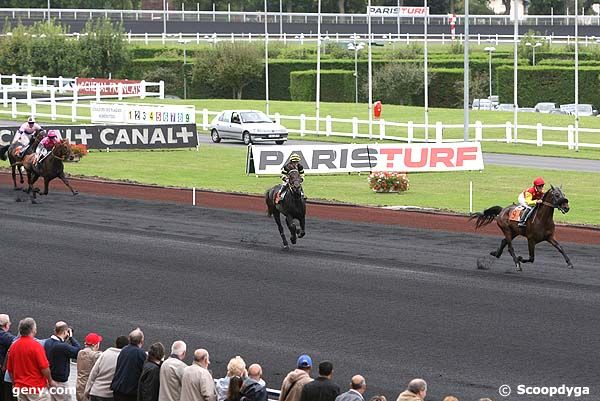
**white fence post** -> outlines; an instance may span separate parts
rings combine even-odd
[[[443,125],[440,121],[436,122],[436,143],[442,143],[443,141]]]
[[[203,130],[207,130],[209,126],[208,118],[209,119],[208,113],[208,109],[204,108],[202,112],[203,120],[202,119],[202,124]]]
[[[13,97],[11,99],[11,115],[14,120],[17,116],[17,106],[16,99],[17,98]]]
[[[11,79],[12,77],[12,81],[11,85],[13,88],[17,88],[17,85],[16,74],[12,74]]]
[[[164,81],[162,80],[160,81],[159,82],[159,99],[164,99]]]
[[[573,124],[568,126],[567,135],[568,149],[571,150],[573,150],[575,146],[574,137],[574,128]]]
[[[148,45],[148,35],[147,31],[144,35],[144,39],[145,45]]]
[[[72,92],[73,90],[72,97],[72,101],[75,103],[79,102],[78,101],[78,86],[74,83],[72,87]]]
[[[306,124],[306,118],[305,114],[301,114],[300,117],[300,134],[301,136],[305,136]]]
[[[78,121],[77,120],[77,102],[74,100],[71,104],[71,118],[72,122]]]
[[[36,103],[35,101],[31,101],[30,104],[30,114],[34,119],[36,116],[37,112],[36,107]]]
[[[352,137],[355,138],[357,137],[358,131],[358,119],[357,117],[353,117],[352,120]]]
[[[414,125],[413,121],[408,121],[407,126],[407,142],[411,144],[414,139]]]
[[[47,76],[44,75],[42,78],[43,91],[46,92],[48,89]]]
[[[31,102],[32,96],[32,84],[31,75],[28,75],[27,78],[27,89],[26,87],[27,95],[27,101],[30,102]]]
[[[475,124],[475,139],[477,142],[481,142],[482,140],[482,132],[483,128],[482,123],[481,121],[476,121]]]
[[[511,143],[512,141],[512,123],[509,121],[507,121],[506,124],[505,133],[506,143]]]
[[[55,91],[56,93],[56,89],[54,86],[50,86],[50,108],[51,118],[53,121],[56,120],[57,109]]]
[[[121,82],[119,82],[117,86],[118,98],[118,100],[122,100],[123,98],[123,83]]]
[[[58,83],[59,93],[64,93],[64,85],[63,78],[64,77],[60,76],[58,78]]]
[[[146,81],[144,80],[143,79],[140,83],[140,99],[144,99],[146,96]]]
[[[537,125],[537,146],[539,147],[543,146],[543,132],[542,125],[543,124],[539,123]]]
[[[327,115],[326,118],[326,136],[330,136],[332,132],[332,119],[331,115]]]
[[[2,85],[2,92],[3,102],[3,106],[5,109],[8,105],[8,91],[6,86],[4,85]]]
[[[99,84],[97,82],[95,85],[96,102],[100,102],[101,98],[101,89]]]
[[[277,124],[281,124],[281,117],[280,112],[279,114],[278,112],[274,114],[275,120],[275,121]]]
[[[379,125],[380,135],[380,140],[381,140],[385,139],[385,135],[386,135],[385,131],[386,131],[385,121],[384,119],[380,119]]]

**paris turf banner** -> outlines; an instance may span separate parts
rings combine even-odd
[[[306,174],[322,174],[381,171],[414,172],[460,171],[469,170],[483,170],[484,166],[481,148],[479,142],[459,142],[454,143],[392,144],[354,144],[292,145],[278,146],[258,145],[248,146],[247,169],[247,174],[280,174],[282,168],[292,153],[297,153],[300,157]]]
[[[89,149],[147,149],[170,148],[189,148],[196,147],[198,143],[196,125],[192,124],[181,125],[177,124],[161,124],[159,125],[43,125],[45,130],[55,129],[59,131],[63,139],[67,139],[73,144],[84,144]],[[0,144],[6,144],[11,142],[18,127],[0,127]]]

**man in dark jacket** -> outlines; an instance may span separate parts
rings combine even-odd
[[[113,392],[114,401],[137,401],[138,384],[142,371],[143,366],[146,359],[146,354],[143,350],[144,334],[138,327],[129,334],[129,344],[122,349],[118,357],[114,377],[110,387]]]
[[[8,401],[13,399],[12,392],[12,386],[10,382],[4,382],[4,377],[5,371],[4,366],[7,353],[9,348],[16,338],[9,330],[10,330],[11,323],[9,315],[5,314],[0,314],[0,400],[4,400]]]
[[[331,381],[333,373],[333,366],[331,362],[327,361],[324,361],[319,364],[319,376],[313,381],[303,386],[300,401],[334,401],[336,397],[340,394],[340,390],[339,386]]]
[[[264,382],[261,377],[262,375],[262,367],[258,364],[252,364],[248,369],[248,377],[244,381],[241,390],[241,401],[267,401],[268,399],[267,390]]]
[[[158,401],[160,384],[160,371],[161,363],[165,355],[165,350],[162,343],[158,342],[159,343],[152,344],[149,350],[147,359],[143,366],[138,385],[137,401]]]
[[[44,346],[47,358],[49,362],[52,379],[61,387],[66,389],[70,373],[70,359],[77,359],[77,353],[81,350],[81,346],[72,336],[72,329],[64,322],[60,321],[55,324],[54,335],[45,341]],[[66,391],[58,391],[50,393],[50,401],[59,401],[70,400],[70,394]]]

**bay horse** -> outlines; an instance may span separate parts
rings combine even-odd
[[[24,180],[23,175],[19,166],[19,162],[21,162],[25,156],[33,153],[44,136],[44,130],[37,130],[33,135],[29,146],[22,156],[19,156],[20,149],[23,145],[18,142],[13,143],[0,147],[0,160],[7,160],[7,152],[8,154],[8,159],[12,169],[13,189],[16,190],[22,189],[17,186],[16,177],[16,171],[19,171],[20,183],[23,184]]]
[[[281,221],[281,214],[285,216],[287,226],[291,235],[290,240],[292,244],[296,244],[297,238],[301,238],[305,236],[305,224],[306,204],[301,184],[303,180],[298,170],[293,169],[288,174],[288,183],[277,185],[268,190],[265,194],[265,199],[268,211],[268,217],[273,216],[276,223],[283,242],[283,250],[289,250],[289,246],[284,231]],[[278,202],[276,202],[276,197],[282,185],[285,185],[285,196]]]
[[[44,191],[40,194],[47,195],[49,184],[54,178],[60,178],[65,185],[70,189],[73,195],[77,195],[79,193],[72,188],[64,173],[64,160],[71,155],[71,147],[69,141],[65,139],[60,141],[55,145],[50,153],[38,166],[35,154],[26,155],[21,163],[27,172],[28,182],[28,187],[27,191],[30,195],[32,203],[36,203],[36,192],[40,191],[32,186],[41,176],[44,180]]]
[[[569,202],[560,187],[551,186],[550,190],[546,192],[528,220],[525,227],[518,227],[518,221],[509,220],[510,213],[519,205],[513,205],[503,208],[499,206],[493,206],[481,212],[472,214],[470,219],[476,219],[475,226],[479,228],[488,225],[495,219],[504,236],[497,251],[492,251],[490,255],[500,258],[505,247],[508,246],[508,250],[512,257],[518,271],[522,271],[521,263],[533,263],[535,256],[535,245],[543,241],[547,241],[561,253],[570,269],[574,266],[560,244],[554,239],[555,225],[553,220],[554,208],[558,209],[563,213],[567,213],[570,209]],[[511,241],[520,234],[528,239],[529,259],[516,255]]]

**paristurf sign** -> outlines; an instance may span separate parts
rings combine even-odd
[[[371,6],[369,10],[370,10],[370,15],[373,16],[394,17],[397,16],[409,17],[416,16],[424,16],[429,14],[429,7],[407,7],[403,6],[399,7],[393,6]]]

